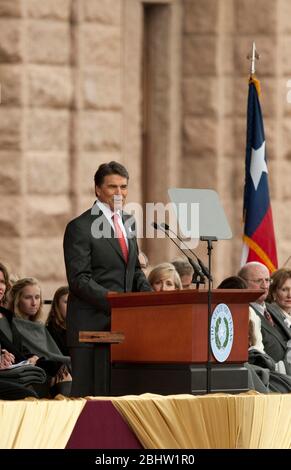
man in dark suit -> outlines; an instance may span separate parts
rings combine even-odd
[[[255,302],[251,303],[251,305],[256,313],[259,317],[261,322],[261,330],[263,341],[264,349],[267,354],[273,358],[275,362],[284,361],[286,352],[288,337],[277,317],[275,315],[269,304],[265,303],[265,301],[268,295],[270,283],[270,274],[268,268],[260,262],[249,262],[241,268],[238,274],[241,277],[246,281],[249,288],[254,289],[263,289],[264,291]]]
[[[134,222],[132,217],[122,211],[127,195],[129,175],[125,167],[116,162],[100,165],[94,177],[97,200],[92,207],[67,225],[64,238],[64,254],[68,281],[70,289],[67,311],[67,339],[72,361],[72,373],[73,377],[72,396],[101,395],[108,395],[110,391],[110,348],[109,344],[79,343],[79,331],[110,331],[110,308],[107,298],[108,292],[150,291],[151,288],[139,264]]]

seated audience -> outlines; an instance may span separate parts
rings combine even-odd
[[[21,337],[12,326],[12,313],[2,305],[6,305],[7,293],[10,287],[8,271],[4,265],[0,262],[0,343],[2,347],[2,352],[0,364],[0,399],[21,399],[27,396],[40,397],[50,396],[54,393],[49,394],[49,389],[52,379],[55,384],[59,379],[51,377],[57,373],[62,364],[43,360],[35,355],[23,350],[21,343]],[[25,361],[24,365],[16,364]],[[57,390],[52,389],[52,392],[58,393]]]
[[[139,259],[140,266],[143,272],[146,274],[148,266],[149,266],[149,262],[147,257],[145,253],[141,251],[140,250],[138,257],[138,261]]]
[[[27,397],[32,397],[39,398],[38,394],[34,391],[33,386],[37,383],[44,383],[46,379],[46,376],[43,370],[38,367],[28,366],[23,366],[11,368],[14,364],[14,356],[3,348],[0,357],[0,400],[16,400],[23,399]]]
[[[261,327],[261,323],[259,318],[251,306],[249,306],[249,349],[254,348],[264,352],[264,349],[262,340]],[[244,279],[239,276],[231,276],[224,279],[217,287],[219,289],[247,289],[248,287],[247,283]]]
[[[5,307],[7,304],[7,296],[10,286],[9,276],[7,268],[1,263],[0,264],[0,307]]]
[[[177,289],[182,289],[182,284],[179,275],[176,270],[173,264],[165,262],[158,265],[149,273],[148,280],[155,291],[169,291]]]
[[[186,260],[182,259],[177,259],[172,262],[172,263],[179,275],[181,280],[182,285],[182,289],[191,289],[195,287],[193,283],[192,282],[193,278],[194,270],[190,263]]]
[[[265,352],[263,342],[261,330],[261,320],[252,307],[250,305],[249,310],[249,318],[248,341],[249,348],[248,361],[244,366],[248,369],[249,377],[249,387],[254,389],[262,393],[276,392],[285,393],[291,393],[291,377],[287,376],[285,371],[282,373],[280,366]],[[227,289],[244,289],[248,288],[248,282],[239,276],[232,276],[225,279],[219,284],[218,288]]]
[[[219,289],[247,289],[248,287],[246,281],[242,278],[238,276],[231,276],[226,278],[216,287]]]
[[[11,288],[9,294],[9,307],[13,314],[13,325],[21,335],[23,345],[36,354],[43,356],[47,359],[53,359],[61,361],[68,364],[70,363],[70,358],[63,355],[43,323],[37,321],[42,315],[42,309],[43,305],[40,285],[36,279],[32,278],[23,278],[16,282]]]
[[[269,293],[267,299],[267,307],[272,315],[286,332],[287,334],[291,334],[291,270],[282,268],[273,273],[271,277],[271,284],[269,289]]]
[[[12,320],[12,313],[6,308],[7,302],[7,294],[10,288],[10,280],[8,272],[5,266],[0,262],[0,342],[1,346],[9,351],[11,355],[10,360],[13,356],[13,361],[19,362],[27,359],[28,357],[31,364],[35,364],[38,358],[32,355],[25,357],[18,349],[21,341],[19,335],[14,335],[15,331],[13,331],[11,326]]]
[[[12,322],[12,330],[14,330],[16,335],[21,338],[21,345],[22,349],[34,354],[38,359],[37,365],[41,358],[45,365],[51,372],[52,380],[51,385],[55,384],[55,389],[62,394],[69,395],[71,386],[71,377],[68,367],[70,367],[70,358],[62,354],[55,342],[46,328],[45,325],[38,321],[42,313],[42,303],[41,290],[37,280],[33,278],[24,278],[16,282],[11,288],[9,294],[9,308],[13,315]],[[56,392],[53,388],[52,393]]]
[[[265,352],[280,366],[282,367],[282,372],[286,371],[284,363],[287,350],[287,342],[291,337],[291,329],[285,328],[283,324],[273,310],[275,310],[266,302],[269,292],[270,282],[271,280],[269,271],[267,267],[261,263],[257,262],[250,262],[241,268],[238,274],[247,282],[248,288],[255,289],[262,289],[263,291],[259,296],[256,302],[252,302],[251,305],[255,312],[259,316],[261,323],[261,329],[264,347]]]
[[[28,363],[22,364],[15,364],[15,360],[14,355],[3,349],[0,359],[0,399],[11,400],[22,399],[28,397],[40,398],[39,397],[34,388],[45,383],[47,378],[44,370]]]
[[[58,288],[54,295],[50,311],[49,312],[47,324],[47,328],[53,339],[54,339],[60,350],[65,356],[69,356],[69,351],[67,347],[66,340],[66,324],[67,302],[69,290],[68,286],[63,286]]]

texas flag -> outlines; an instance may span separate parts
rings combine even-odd
[[[260,85],[259,81],[252,76],[249,81],[249,88],[247,118],[247,134],[246,157],[245,173],[244,202],[243,212],[244,218],[244,229],[243,242],[242,265],[251,261],[258,261],[266,265],[272,273],[277,269],[277,254],[268,184],[268,175],[264,129],[262,115],[259,99]]]

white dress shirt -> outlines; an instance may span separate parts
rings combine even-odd
[[[128,241],[126,232],[122,219],[120,210],[118,210],[114,213],[111,209],[109,205],[103,203],[97,199],[96,203],[112,227],[115,232],[114,222],[113,224],[112,216],[116,213],[118,217],[117,220],[120,227],[124,236],[127,246],[128,248]]]

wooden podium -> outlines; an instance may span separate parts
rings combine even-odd
[[[110,294],[108,298],[112,309],[111,329],[124,333],[125,337],[123,344],[112,345],[111,353],[112,367],[111,395],[138,394],[147,392],[163,394],[189,393],[194,394],[207,393],[208,323],[208,290],[184,290],[184,291],[132,293],[124,294]],[[244,364],[248,359],[248,303],[259,297],[258,290],[219,290],[212,290],[212,311],[218,303],[226,303],[231,310],[234,326],[234,339],[231,353],[225,363],[218,363],[211,354],[211,391],[236,393],[248,390],[248,374]]]

